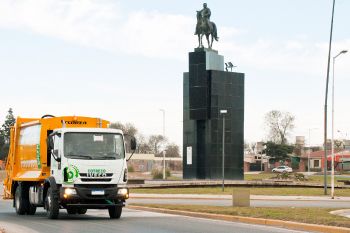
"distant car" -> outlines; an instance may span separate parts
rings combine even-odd
[[[292,168],[287,166],[281,166],[277,167],[273,169],[272,168],[272,172],[277,173],[289,173],[293,172]]]

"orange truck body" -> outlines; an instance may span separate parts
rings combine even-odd
[[[4,182],[4,199],[12,199],[14,194],[13,186],[14,182],[23,181],[42,182],[50,176],[50,167],[48,164],[48,160],[50,157],[50,153],[47,148],[47,140],[48,136],[54,129],[61,128],[108,128],[110,122],[96,118],[78,116],[64,116],[60,117],[40,118],[24,118],[18,117],[15,124],[11,129],[10,136],[10,145],[9,152],[6,164],[6,176]],[[32,130],[36,131],[34,134]]]

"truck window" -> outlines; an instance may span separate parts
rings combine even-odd
[[[95,133],[69,132],[64,134],[64,156],[68,158],[79,159],[105,160],[111,160],[122,159],[125,157],[124,144],[122,135],[118,134],[108,133]]]
[[[34,126],[29,126],[22,129],[21,128],[20,134],[19,145],[35,145],[40,144],[40,135],[41,125],[32,125]]]

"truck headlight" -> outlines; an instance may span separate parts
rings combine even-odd
[[[76,189],[70,188],[65,188],[64,194],[68,196],[72,195],[76,195],[77,194]]]
[[[122,188],[118,189],[118,190],[117,194],[120,196],[124,196],[128,198],[128,189],[126,188]]]

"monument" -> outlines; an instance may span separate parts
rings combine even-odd
[[[218,40],[216,25],[210,21],[211,11],[204,2],[202,11],[197,11],[197,24],[195,33],[198,37],[199,46],[194,51],[189,53],[189,71],[184,73],[183,78],[183,175],[184,179],[222,179],[223,157],[222,153],[223,147],[223,119],[225,122],[224,164],[225,179],[243,179],[244,116],[244,73],[230,72],[224,70],[224,57],[212,48],[213,39]],[[204,48],[202,41],[202,35],[206,35],[208,43],[208,48]],[[222,110],[228,110],[225,115],[219,113]],[[211,41],[208,39],[211,34]]]

